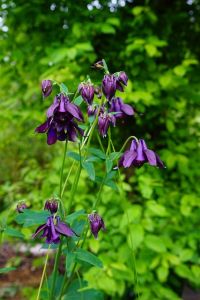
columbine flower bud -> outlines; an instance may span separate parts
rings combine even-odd
[[[23,202],[22,202],[18,204],[17,205],[16,209],[18,213],[23,213],[26,208],[27,210],[27,205]]]
[[[52,90],[52,81],[50,80],[43,80],[42,83],[42,89],[43,97],[47,97],[51,94]]]
[[[87,104],[91,105],[93,101],[94,95],[94,86],[90,83],[81,83],[79,86],[79,92],[80,92],[82,97]]]
[[[52,215],[53,214],[56,213],[58,209],[58,201],[53,199],[51,200],[47,200],[45,203],[44,209],[46,209],[50,211]]]
[[[102,110],[98,117],[98,125],[99,133],[103,136],[101,137],[106,137],[108,129],[111,123],[114,127],[116,122],[116,117],[115,119],[114,115],[110,114],[105,111]]]
[[[118,79],[120,82],[126,86],[127,86],[128,78],[127,74],[123,71],[122,70],[119,74]]]
[[[98,232],[102,229],[103,230],[105,230],[105,227],[103,219],[96,213],[91,213],[93,214],[89,214],[88,217],[90,223],[90,227],[91,231],[95,238],[99,237],[98,236]]]
[[[124,90],[124,89],[123,85],[127,86],[128,78],[128,77],[124,71],[123,72],[122,70],[116,78],[116,89],[117,89],[123,92]]]
[[[102,89],[104,94],[108,100],[112,100],[110,99],[115,95],[116,89],[116,77],[114,75],[108,74],[106,76],[105,74],[102,82]]]

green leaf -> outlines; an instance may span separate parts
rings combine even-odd
[[[7,227],[4,232],[4,234],[8,235],[9,236],[20,238],[24,238],[24,235],[19,231],[15,229],[8,227]]]
[[[129,227],[129,232],[127,238],[129,246],[132,249],[136,249],[142,242],[144,238],[144,231],[143,227],[139,224],[131,224]]]
[[[60,86],[60,92],[63,93],[68,94],[68,90],[67,86],[63,83],[61,83]]]
[[[148,235],[147,237],[146,235],[145,241],[145,245],[150,249],[156,252],[161,253],[166,252],[166,247],[161,237],[153,235]]]
[[[93,163],[85,161],[82,163],[82,166],[86,171],[87,172],[90,179],[94,181],[95,179],[95,171]]]
[[[82,96],[78,96],[74,101],[74,104],[78,105],[79,107],[80,105],[83,101],[83,100]]]
[[[46,210],[42,211],[33,211],[29,209],[25,209],[23,213],[17,215],[16,220],[18,224],[23,224],[24,227],[29,227],[35,225],[40,225],[46,222],[47,219],[50,215],[51,214],[47,211]]]
[[[106,159],[106,172],[109,173],[111,171],[113,164],[112,160],[108,159]]]
[[[76,256],[77,260],[86,262],[94,266],[101,268],[103,267],[103,265],[100,259],[98,258],[93,254],[88,251],[87,251],[83,249],[77,249],[76,254]]]
[[[67,152],[67,156],[72,158],[73,159],[77,161],[80,161],[80,155],[77,153],[72,151],[68,151],[70,152]]]
[[[87,214],[86,215],[85,210],[82,209],[82,210],[77,211],[67,216],[66,221],[70,224],[71,224],[77,219],[84,216],[84,218]]]
[[[106,159],[106,156],[104,152],[99,149],[93,148],[89,148],[89,150],[88,151],[94,155],[104,160]]]
[[[69,277],[71,273],[75,262],[76,262],[76,253],[72,252],[70,252],[68,251],[66,255],[66,270]]]
[[[0,274],[5,273],[7,273],[11,271],[16,270],[16,268],[14,267],[8,267],[6,268],[0,268]]]
[[[116,31],[114,27],[108,24],[104,23],[103,25],[102,23],[101,30],[102,32],[106,34],[114,34]]]
[[[75,291],[69,292],[65,295],[64,300],[103,300],[103,294],[99,291],[93,289],[89,289],[87,290],[79,291]]]
[[[160,282],[166,282],[169,272],[169,269],[167,267],[161,266],[156,270],[156,271],[158,278]]]
[[[119,157],[123,154],[120,152],[113,152],[109,155],[109,159],[111,160],[115,160],[119,159]]]

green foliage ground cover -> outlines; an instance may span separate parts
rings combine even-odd
[[[25,200],[33,209],[42,207],[44,201],[58,191],[60,164],[60,156],[64,145],[46,146],[43,136],[35,136],[34,128],[43,121],[43,112],[49,103],[41,101],[40,84],[42,79],[53,79],[66,82],[70,90],[74,91],[79,81],[84,79],[79,74],[88,73],[97,83],[99,78],[89,65],[102,58],[106,59],[112,70],[125,70],[130,80],[126,92],[126,100],[136,108],[136,116],[126,129],[122,127],[114,136],[115,146],[118,151],[120,140],[134,134],[147,140],[150,148],[156,149],[168,168],[162,171],[146,166],[138,170],[130,169],[125,172],[120,195],[118,191],[106,186],[103,194],[99,213],[104,216],[107,232],[96,241],[92,238],[87,245],[104,262],[104,268],[99,270],[86,266],[85,278],[89,281],[91,288],[99,289],[112,299],[127,299],[135,287],[141,294],[140,300],[171,300],[180,299],[184,283],[195,288],[200,288],[199,229],[200,220],[199,153],[199,129],[200,117],[198,109],[200,96],[199,79],[199,47],[197,40],[200,29],[200,1],[141,1],[127,2],[124,7],[117,7],[113,13],[108,7],[109,1],[100,1],[101,8],[91,8],[90,1],[51,1],[37,0],[33,3],[16,0],[1,2],[1,14],[4,24],[0,29],[1,65],[0,113],[1,121],[0,146],[1,168],[0,172],[1,222],[12,223],[15,205],[18,200]],[[74,208],[89,210],[96,197],[95,192],[99,184],[91,181],[85,170],[82,174]],[[32,233],[32,228],[23,228],[23,232],[27,241]],[[137,272],[137,281],[134,272],[134,267],[130,262],[134,253]],[[65,197],[68,202],[73,176],[73,172]],[[67,162],[69,167],[74,160],[70,156]],[[71,151],[79,151],[72,146]]]

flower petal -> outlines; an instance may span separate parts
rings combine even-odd
[[[69,236],[70,237],[76,235],[76,233],[66,224],[62,222],[58,221],[57,225],[55,225],[55,228],[57,232],[65,236]]]
[[[155,166],[157,165],[157,161],[155,152],[151,150],[147,149],[148,150],[144,150],[145,153],[147,157],[147,159],[150,165]]]
[[[32,238],[35,238],[43,229],[44,231],[47,226],[46,223],[41,225],[36,229],[36,230],[34,234],[33,233]]]
[[[42,133],[44,133],[48,130],[49,126],[49,121],[48,120],[42,124],[35,129],[35,132]]]
[[[81,110],[80,111],[79,107],[72,103],[68,102],[67,104],[66,102],[66,110],[75,118],[80,121],[83,121],[83,116]]]
[[[59,101],[57,97],[55,97],[54,100],[53,104],[49,107],[46,114],[48,118],[53,116],[55,112],[59,106]]]
[[[47,144],[50,145],[55,144],[57,140],[57,133],[54,127],[50,127],[50,128],[47,134]]]
[[[157,165],[159,168],[165,168],[165,165],[164,164],[158,155],[155,153],[156,157]]]
[[[131,165],[135,159],[137,155],[137,152],[132,150],[129,150],[125,152],[123,156],[123,160],[122,164],[124,168],[127,168],[131,166]]]
[[[130,116],[134,115],[134,111],[132,107],[130,105],[126,104],[123,103],[121,106],[122,113],[123,111],[126,115],[130,115]]]

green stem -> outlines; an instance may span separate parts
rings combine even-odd
[[[132,264],[134,276],[134,280],[136,283],[136,290],[138,300],[140,298],[138,290],[138,279],[136,265],[134,251],[134,243],[131,233],[130,236],[131,249],[133,253],[133,255],[131,255],[132,260]],[[121,175],[119,168],[118,169],[118,174],[120,187],[119,191],[121,195],[122,199],[126,200],[125,199],[125,196],[123,192],[123,188],[122,184]],[[129,227],[130,229],[130,223],[131,225],[127,211],[124,210],[124,214],[125,212],[127,217]],[[115,148],[111,138],[111,144],[114,152],[115,152]],[[137,142],[139,141],[136,138]],[[129,141],[131,137],[132,138],[131,136],[129,139]],[[128,142],[127,140],[126,144]],[[131,232],[131,230],[128,231]]]
[[[46,271],[48,261],[49,255],[49,249],[48,249],[45,260],[45,263],[43,269],[42,276],[41,278],[39,287],[36,300],[39,300],[40,298],[41,289],[43,284],[44,278]]]
[[[62,195],[61,197],[62,193],[62,187],[63,179],[64,167],[66,158],[67,146],[67,141],[66,139],[65,145],[63,158],[61,170],[60,181],[60,186],[59,191],[60,189],[60,195],[59,193],[61,199]]]
[[[63,185],[62,191],[61,193],[61,197],[62,199],[66,186],[68,181],[71,174],[73,168],[75,164],[75,161],[73,161],[73,162],[67,176]]]
[[[56,281],[57,274],[58,270],[59,260],[61,255],[62,249],[62,237],[61,239],[58,250],[56,256],[55,260],[53,273],[52,286],[50,296],[50,300],[54,300],[55,299],[54,296],[54,292]]]
[[[123,152],[124,149],[127,144],[131,139],[135,139],[138,144],[138,140],[137,137],[133,136],[130,136],[125,142],[119,152]]]

